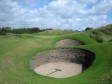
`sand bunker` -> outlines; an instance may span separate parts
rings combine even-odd
[[[63,47],[68,46],[73,46],[84,45],[84,43],[78,40],[66,39],[62,40],[61,40],[57,42],[56,41],[56,46],[59,47],[65,46]]]
[[[82,71],[82,65],[81,64],[71,63],[61,62],[58,62],[54,63],[48,63],[40,66],[34,69],[35,72],[42,75],[52,77],[59,78],[63,78],[73,76],[81,73]]]
[[[47,76],[57,78],[64,78],[69,77],[80,74],[81,72],[90,66],[95,58],[94,52],[93,54],[92,52],[85,50],[81,49],[67,48],[65,49],[58,49],[47,51],[46,51],[39,53],[34,57],[33,58],[30,62],[30,68],[34,70],[37,74],[42,74],[40,75]]]

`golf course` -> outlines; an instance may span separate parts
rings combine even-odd
[[[26,33],[21,34],[21,35],[10,33],[9,33],[5,35],[0,35],[0,84],[112,84],[112,25],[107,25],[100,28],[88,30],[89,31],[80,31],[60,30],[47,30],[42,32],[30,34]],[[55,67],[59,67],[59,68],[54,68],[54,73],[53,71],[49,72],[48,68],[52,69],[53,64],[51,64],[55,62]],[[86,55],[90,58],[92,57],[93,54],[94,58],[95,59],[92,58],[93,59],[90,64],[88,64],[90,60],[91,59],[85,59]],[[47,72],[43,74],[47,74],[49,76],[38,74],[38,71],[42,72],[42,73],[46,71]],[[77,68],[77,73],[73,73],[75,72],[75,68]],[[39,66],[40,70],[36,70]],[[66,75],[66,74],[70,73],[70,76]],[[59,72],[60,77],[57,77]],[[47,66],[48,62],[50,67]],[[43,61],[47,59],[49,60],[47,61]],[[74,63],[76,66],[72,65]],[[73,74],[71,73],[75,74],[77,75],[71,75]],[[63,67],[61,70],[59,69]],[[64,74],[64,70],[66,70],[65,72]],[[58,72],[55,71],[56,69]],[[73,66],[74,68],[71,67]],[[63,73],[62,75],[60,74]],[[49,75],[52,74],[51,76]]]

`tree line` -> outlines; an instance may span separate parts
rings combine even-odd
[[[8,33],[20,34],[24,33],[28,33],[33,34],[31,33],[36,33],[48,30],[53,30],[51,28],[43,29],[37,28],[39,27],[26,28],[19,28],[15,29],[17,28],[5,27],[0,27],[0,35],[6,35]]]
[[[34,33],[42,32],[48,30],[54,30],[52,28],[40,29],[39,27],[25,28],[18,28],[4,27],[0,27],[0,35],[6,35],[8,33],[20,34],[27,33],[31,34]],[[88,27],[83,31],[87,31],[93,29],[93,28]],[[78,31],[77,29],[76,31]]]

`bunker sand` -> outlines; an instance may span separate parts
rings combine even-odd
[[[57,42],[56,41],[56,46],[59,47],[64,47],[71,46],[75,46],[84,45],[84,43],[78,40],[66,39],[62,39],[64,40],[61,40]]]
[[[47,76],[57,78],[64,78],[74,76],[80,74],[82,71],[82,64],[71,63],[63,62],[57,62],[55,63],[51,62],[53,63],[48,63],[40,66],[34,69],[35,72],[44,76]]]

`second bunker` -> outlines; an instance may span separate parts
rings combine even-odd
[[[57,42],[56,41],[56,46],[59,47],[74,46],[83,45],[84,45],[84,43],[78,40],[68,39],[65,39],[61,40]]]
[[[66,48],[64,49],[56,49],[42,52],[38,53],[35,57],[34,56],[30,62],[30,68],[32,69],[38,74],[51,77],[58,78],[64,78],[69,77],[80,74],[81,72],[90,66],[91,66],[95,58],[95,54],[90,51],[82,49],[70,48]]]

